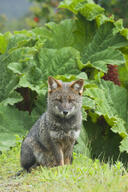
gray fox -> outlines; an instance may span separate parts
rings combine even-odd
[[[53,77],[48,77],[48,93],[47,106],[47,110],[36,122],[30,130],[30,131],[22,143],[21,150],[21,166],[28,171],[33,167],[40,165],[48,167],[58,166],[62,166],[65,164],[71,164],[72,159],[72,155],[74,144],[80,133],[80,131],[82,120],[81,108],[82,106],[82,96],[84,81],[81,79],[71,82],[67,82],[65,83],[59,80],[54,79]]]

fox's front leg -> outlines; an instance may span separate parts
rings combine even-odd
[[[56,166],[63,166],[64,164],[64,155],[61,145],[58,143],[54,143],[56,142],[52,143],[52,147],[53,155],[55,156],[56,164],[57,162]]]
[[[74,144],[73,142],[72,144],[68,146],[65,150],[64,155],[64,164],[68,165],[72,163],[72,156]]]

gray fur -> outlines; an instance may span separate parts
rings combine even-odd
[[[82,119],[81,110],[82,102],[82,98],[81,94],[83,87],[83,80],[79,80],[74,82],[69,83],[65,83],[58,81],[51,77],[50,76],[48,82],[49,88],[48,101],[47,110],[37,121],[33,126],[28,134],[22,143],[21,150],[21,166],[29,171],[31,167],[36,165],[40,165],[48,167],[59,166],[59,165],[70,164],[71,162],[72,153],[74,144],[79,135],[81,126]]]

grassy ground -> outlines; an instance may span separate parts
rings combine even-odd
[[[24,173],[20,176],[14,178],[15,173],[21,169],[19,160],[20,146],[18,146],[0,156],[0,192],[58,192],[114,192],[128,192],[128,173],[124,168],[121,162],[117,162],[117,163],[111,166],[102,162],[102,163],[97,160],[93,161],[85,156],[81,155],[74,154],[74,161],[72,165],[68,166],[52,168],[47,168],[39,167],[34,170],[30,173]]]

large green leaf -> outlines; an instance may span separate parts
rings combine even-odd
[[[94,22],[89,22],[82,17],[79,17],[79,20],[70,20],[72,19],[65,20],[59,23],[60,24],[50,23],[46,24],[46,26],[45,27],[37,28],[33,30],[39,37],[43,41],[45,41],[44,46],[48,48],[61,49],[59,48],[68,47],[73,47],[77,49],[82,52],[85,47],[89,44],[93,37],[97,28],[96,23]]]
[[[74,42],[74,36],[72,35],[74,31],[75,27],[75,22],[76,21],[68,19],[70,20],[65,20],[58,24],[51,22],[45,25],[45,27],[37,28],[33,30],[42,40],[46,39],[45,45],[46,47],[51,48],[59,48],[72,46]]]
[[[35,119],[35,115],[34,118],[32,114],[31,116],[27,113],[29,112],[22,112],[17,109],[13,108],[15,107],[3,106],[1,103],[0,105],[0,151],[9,149],[11,146],[15,145],[16,141],[16,135],[24,135],[31,127],[35,121],[37,117]]]
[[[7,50],[9,50],[13,49],[13,50],[20,47],[30,47],[34,46],[38,38],[32,31],[23,30],[21,31],[14,32],[14,34],[10,36],[7,48]]]
[[[126,125],[127,121],[127,110],[126,105],[127,107],[127,101],[128,97],[126,89],[120,87],[115,85],[111,82],[102,81],[102,83],[100,83],[98,88],[87,88],[84,94],[92,99],[93,99],[93,103],[95,100],[95,109],[93,109],[95,113],[99,116],[103,116],[107,122],[111,127],[111,130],[116,133],[117,133],[122,137],[126,137],[127,135]]]
[[[104,9],[98,5],[96,4],[89,3],[85,4],[77,10],[80,12],[81,16],[82,14],[87,20],[91,20],[89,21],[93,20],[102,13],[104,12]]]
[[[20,95],[21,94],[15,91],[13,89],[6,99],[1,102],[4,106],[10,105],[14,105],[14,104],[19,102],[23,100],[22,96]]]
[[[13,35],[9,33],[7,33],[3,36],[0,37],[4,38],[4,40],[6,45],[4,49],[4,44],[3,40],[0,44],[3,48],[4,50],[4,54],[0,55],[0,86],[0,101],[2,101],[6,99],[8,100],[7,102],[14,103],[19,101],[16,99],[12,101],[12,99],[9,101],[8,96],[9,97],[12,98],[12,92],[15,90],[18,84],[19,79],[19,75],[18,72],[16,73],[17,68],[16,68],[14,73],[11,72],[11,67],[9,68],[10,63],[14,62],[16,63],[20,62],[24,63],[24,72],[26,69],[26,64],[28,69],[29,66],[27,62],[30,60],[33,60],[33,57],[37,50],[36,48],[32,47],[36,43],[36,39],[34,33],[30,31],[23,31],[21,32],[15,32]]]
[[[9,39],[11,37],[11,33],[8,32],[6,33],[3,35],[4,34],[0,34],[0,53],[4,54],[7,48]]]
[[[126,137],[121,141],[120,150],[122,152],[127,152],[128,154],[128,137]]]
[[[118,68],[119,78],[122,86],[126,87],[128,90],[128,60],[126,64],[127,65],[123,65]]]
[[[33,58],[37,50],[33,47],[34,48],[25,47],[23,48],[19,48],[15,49],[9,53],[5,53],[5,54],[0,56],[0,76],[0,85],[1,83],[0,90],[0,101],[7,98],[12,92],[12,90],[13,90],[17,87],[19,79],[21,74],[18,74],[18,72],[19,68],[21,68],[23,68],[19,70],[22,71],[28,71],[31,66],[32,64],[33,66]],[[20,67],[18,68],[15,68],[16,66],[16,62],[22,63]],[[15,62],[15,65],[14,65],[10,63]],[[13,70],[13,74],[12,72]]]
[[[41,49],[41,50],[38,56],[40,65],[40,68],[43,74],[42,73],[42,78],[46,81],[49,75],[49,74],[53,76],[57,75],[70,74],[78,74],[79,72],[79,70],[77,66],[77,57],[79,57],[79,53],[76,49],[69,47],[65,47],[67,48],[57,49],[49,49],[45,48]]]
[[[128,45],[128,41],[123,37],[119,34],[114,35],[112,32],[113,28],[113,24],[111,23],[106,23],[99,28],[90,44],[85,48],[84,53],[82,56],[82,62],[85,64],[81,65],[81,68],[86,66],[90,66],[100,70],[104,72],[107,72],[107,64],[118,65],[125,63],[125,60],[121,51],[117,50],[117,48],[119,48],[124,47]]]
[[[59,6],[59,8],[66,8],[70,10],[71,11],[76,14],[77,12],[78,14],[78,10],[77,9],[79,8],[84,4],[89,2],[92,3],[90,2],[94,3],[93,0],[65,0],[61,2]]]
[[[44,48],[40,49],[39,53],[34,57],[31,57],[34,59],[31,59],[25,62],[21,62],[17,63],[18,62],[13,62],[8,65],[8,67],[13,73],[18,75],[19,79],[18,87],[28,87],[33,90],[37,92],[39,95],[42,88],[42,84],[46,82],[49,75],[56,76],[54,75],[73,74],[78,74],[79,70],[77,66],[77,57],[79,57],[79,53],[76,49],[69,47],[65,48],[59,49],[52,49]]]
[[[74,14],[78,14],[79,13],[83,16],[88,20],[92,20],[96,18],[99,15],[104,12],[104,9],[98,5],[93,2],[95,1],[91,0],[64,0],[64,1],[60,3],[59,8],[66,8],[73,12]]]

